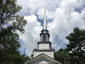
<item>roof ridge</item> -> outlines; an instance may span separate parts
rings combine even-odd
[[[58,61],[54,60],[55,59],[43,53],[41,53],[41,54],[35,57],[30,60],[27,60],[26,63],[29,63],[37,60],[41,58],[44,58],[52,61],[53,62],[60,64],[62,64]]]

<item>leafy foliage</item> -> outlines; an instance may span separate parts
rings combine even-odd
[[[0,0],[0,56],[1,60],[0,58],[0,64],[24,64],[22,63],[26,60],[27,56],[26,58],[25,55],[20,55],[19,51],[16,49],[20,48],[19,39],[19,37],[17,33],[16,32],[16,31],[20,31],[22,34],[24,32],[24,28],[23,27],[25,26],[26,22],[23,17],[18,15],[19,10],[20,12],[21,7],[20,6],[16,4],[16,0]]]
[[[58,61],[59,61],[64,64],[66,59],[67,53],[68,52],[64,49],[60,49],[54,53],[54,59]]]
[[[79,28],[75,28],[72,33],[71,33],[66,37],[69,41],[69,45],[68,43],[66,49],[61,49],[55,52],[55,57],[54,55],[55,59],[56,60],[57,60],[64,64],[85,64],[85,30],[80,30]]]
[[[85,62],[85,54],[84,56],[85,52],[85,30],[80,30],[79,28],[75,28],[72,34],[71,32],[66,38],[69,40],[69,45],[68,43],[67,48],[69,55],[69,59],[71,64],[84,64]]]

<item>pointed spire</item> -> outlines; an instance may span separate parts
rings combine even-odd
[[[44,9],[44,17],[43,28],[45,31],[47,29],[47,25],[46,16],[46,9]]]

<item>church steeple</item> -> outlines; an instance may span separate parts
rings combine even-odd
[[[44,9],[44,19],[43,24],[43,28],[40,34],[40,41],[43,42],[48,42],[49,40],[50,34],[49,36],[49,31],[47,30],[47,26],[46,13],[46,9]]]
[[[35,57],[40,54],[42,53],[46,54],[51,57],[54,58],[54,49],[52,49],[51,44],[50,40],[49,42],[50,35],[48,29],[47,31],[47,27],[46,14],[46,9],[44,9],[44,15],[43,28],[41,31],[40,36],[40,41],[36,44],[38,45],[36,49],[34,49],[34,57]]]
[[[44,19],[43,26],[43,30],[46,30],[47,28],[47,24],[46,13],[46,9],[44,9]]]

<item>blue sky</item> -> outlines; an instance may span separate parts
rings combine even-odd
[[[65,38],[68,34],[72,32],[72,31],[75,27],[79,27],[81,29],[85,29],[85,0],[17,0],[17,5],[18,3],[21,7],[22,5],[22,9],[19,13],[19,15],[24,16],[24,17],[27,21],[27,23],[25,27],[24,26],[25,32],[22,36],[22,34],[18,34],[20,35],[21,48],[20,49],[21,53],[24,53],[29,56],[31,55],[34,48],[36,48],[37,44],[37,43],[40,39],[40,31],[42,30],[42,26],[44,13],[44,8],[46,8],[47,14],[46,12],[47,18],[47,26],[50,33],[50,40],[52,43],[52,47],[56,50],[60,49],[61,48],[65,48],[65,45],[68,44],[68,40],[65,39]]]

